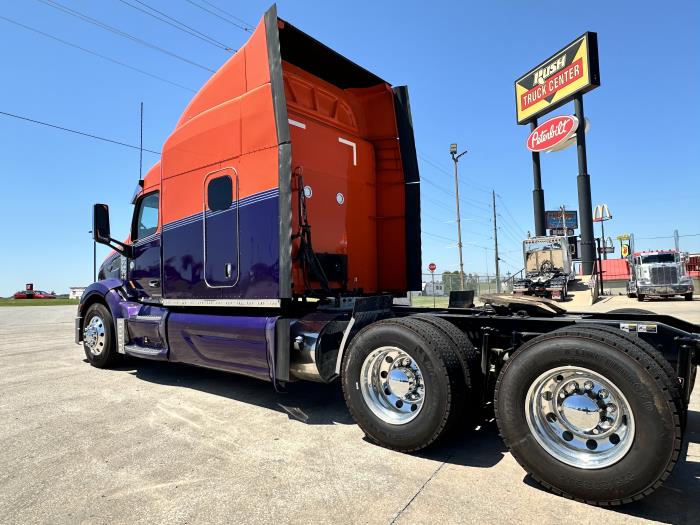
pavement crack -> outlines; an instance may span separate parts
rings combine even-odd
[[[452,457],[448,457],[446,460],[441,463],[429,477],[421,486],[413,496],[407,503],[394,517],[391,521],[389,525],[393,525],[405,512],[413,502],[424,489],[427,485],[439,472]]]

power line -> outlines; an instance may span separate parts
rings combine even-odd
[[[430,237],[433,237],[439,239],[445,240],[449,242],[455,242],[455,239],[449,238],[441,235],[435,234],[421,230],[421,233]]]
[[[525,232],[524,231],[520,229],[519,223],[517,222],[511,213],[503,198],[498,194],[497,195],[501,203],[507,214],[512,221],[514,226],[516,226],[516,231],[520,230],[523,234]]]
[[[440,201],[431,197],[421,194],[421,201],[426,201],[431,203],[437,206],[444,207],[447,203],[443,201]],[[465,217],[461,220],[480,222],[482,224],[490,224],[490,222],[481,218],[478,218],[471,216]],[[464,202],[462,203],[467,205],[469,204]],[[457,222],[453,220],[449,222]],[[487,211],[485,208],[483,211]],[[462,201],[462,199],[459,200]]]
[[[488,211],[489,209],[487,205],[483,204],[478,201],[464,197],[460,196],[460,202],[467,206],[475,207],[484,211]],[[442,187],[436,183],[427,178],[423,174],[420,181],[425,182],[446,194],[450,196],[455,197],[456,194],[452,191]]]
[[[422,153],[417,154],[422,160],[430,165],[434,168],[446,175],[452,176],[452,174]],[[464,179],[462,183],[473,189],[489,194],[491,191],[484,187],[469,179]],[[462,180],[463,176],[458,179]]]
[[[520,241],[515,241],[517,242],[521,242],[523,237],[514,229],[512,227],[507,221],[503,220],[500,224],[500,226],[504,227],[502,229],[510,235],[511,235],[513,239],[517,239],[520,238]],[[502,219],[504,218],[502,214],[499,213],[498,216]]]
[[[671,236],[667,236],[645,237],[636,237],[635,235],[635,240],[651,240],[668,239],[672,239],[675,237]],[[690,234],[680,235],[677,237],[693,237],[700,236],[700,233],[693,233],[695,234]]]
[[[421,215],[432,219],[440,222],[444,224],[452,223],[457,222],[453,219],[439,218],[431,214],[427,213],[422,209],[421,210]]]
[[[10,117],[29,122],[80,135],[110,143],[130,148],[139,150],[141,146],[126,143],[85,132],[41,121],[22,116],[7,112],[0,111],[0,114]],[[144,148],[142,151],[160,155],[160,152]]]
[[[420,231],[424,235],[438,239],[439,239],[454,243],[455,239],[436,234],[422,230]],[[493,251],[493,249],[485,246],[474,243],[468,242],[463,242],[463,245],[473,246],[479,248]],[[453,246],[456,247],[456,244]]]
[[[246,26],[250,29],[252,29],[255,27],[254,24],[251,24],[237,16],[215,5],[211,2],[207,0],[199,0],[206,4],[218,11],[237,20]]]
[[[498,230],[505,234],[509,237],[511,241],[515,242],[516,244],[522,241],[518,241],[516,236],[515,236],[507,229],[503,227],[505,224],[503,221],[499,226]]]
[[[146,41],[129,33],[127,33],[105,23],[74,10],[52,0],[36,0],[39,2],[96,26],[105,30],[149,48],[153,49],[181,61],[210,72],[214,73],[214,70],[170,51],[157,45]]]
[[[130,7],[167,24],[181,31],[186,33],[227,52],[234,52],[237,50],[232,48],[178,20],[155,8],[139,0],[133,0],[147,9],[144,9],[136,5],[131,4],[126,0],[118,0],[122,3]]]
[[[197,7],[202,10],[207,12],[216,17],[247,32],[252,32],[251,27],[247,27],[248,25],[246,22],[246,26],[240,25],[239,23],[235,22],[230,19],[219,14],[191,0],[185,0],[190,4]],[[208,2],[205,2],[221,12],[226,12],[221,9]],[[233,16],[232,14],[228,16]]]
[[[196,90],[143,70],[81,46],[62,39],[50,34],[31,27],[1,15],[0,14],[0,19],[25,29],[54,40],[71,47],[121,66],[132,70],[157,80],[167,83],[171,85],[191,92],[196,94]]]

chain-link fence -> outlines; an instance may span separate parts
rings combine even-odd
[[[458,291],[462,289],[462,280],[458,271],[452,272],[422,273],[422,287],[420,292],[412,293],[412,305],[418,306],[443,308],[447,306],[451,291]],[[475,302],[481,294],[497,293],[496,275],[465,273],[463,277],[463,289],[474,291]],[[512,280],[509,280],[509,276],[501,276],[501,291],[506,292],[510,291],[509,286]]]

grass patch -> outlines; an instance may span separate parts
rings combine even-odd
[[[22,299],[0,298],[0,306],[48,306],[71,305],[78,305],[80,301],[77,299]]]
[[[432,296],[414,296],[412,299],[412,306],[421,307],[433,307],[433,300],[435,300],[435,308],[447,308],[449,300],[449,296],[437,296],[433,298]]]

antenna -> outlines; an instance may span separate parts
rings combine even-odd
[[[139,161],[139,180],[143,179],[142,171],[143,165],[143,102],[141,102],[140,107],[140,130]]]

